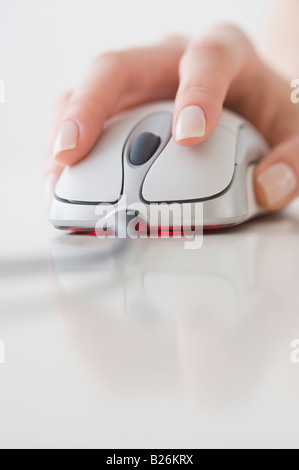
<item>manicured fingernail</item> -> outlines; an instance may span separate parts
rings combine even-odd
[[[181,111],[178,116],[175,131],[175,137],[174,135],[176,141],[184,140],[188,138],[200,138],[204,136],[206,132],[206,119],[204,111],[198,106],[188,106]]]
[[[65,121],[59,130],[54,144],[53,150],[54,158],[59,161],[59,155],[62,151],[74,149],[77,147],[79,138],[79,132],[77,124],[70,120],[69,121]]]
[[[294,172],[290,166],[284,163],[276,163],[262,172],[257,178],[257,181],[264,194],[266,201],[268,205],[269,209],[274,208],[283,204],[286,199],[293,194],[297,186],[297,178]]]
[[[51,201],[53,196],[58,177],[57,176],[53,171],[46,176],[44,184],[44,193],[46,206],[49,207]]]

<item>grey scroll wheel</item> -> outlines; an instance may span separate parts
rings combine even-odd
[[[138,135],[133,142],[129,154],[129,159],[130,163],[136,166],[140,166],[146,163],[150,160],[157,150],[160,145],[161,141],[160,137],[152,133],[148,132],[145,132]]]

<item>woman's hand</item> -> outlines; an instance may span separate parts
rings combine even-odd
[[[74,91],[62,97],[58,106],[49,145],[49,155],[47,168],[48,186],[52,189],[64,166],[76,164],[89,153],[100,135],[105,121],[110,117],[127,108],[147,102],[176,98],[173,119],[173,136],[178,145],[187,146],[198,144],[210,135],[218,122],[224,105],[240,114],[257,127],[271,146],[270,154],[257,166],[255,174],[255,192],[260,205],[269,210],[276,210],[285,206],[299,194],[299,105],[291,104],[291,88],[263,63],[244,34],[234,26],[222,25],[213,29],[197,41],[189,42],[181,38],[170,38],[153,47],[102,54],[91,63],[83,80]]]

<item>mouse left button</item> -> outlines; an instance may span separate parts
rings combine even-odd
[[[55,192],[56,196],[65,201],[79,204],[116,203],[121,196],[123,183],[122,150],[123,142],[122,138],[117,138],[117,133],[110,134],[110,129],[106,129],[92,151],[87,157],[73,167],[67,167],[62,174],[57,184]],[[111,141],[114,143],[111,149]]]

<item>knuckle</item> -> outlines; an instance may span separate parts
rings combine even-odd
[[[219,38],[210,36],[211,37],[206,37],[202,38],[190,45],[189,52],[193,54],[194,53],[215,53],[221,55],[225,55],[229,52],[229,48],[228,48],[226,43],[224,42]]]
[[[236,50],[236,46],[243,49],[251,44],[249,40],[239,27],[233,24],[227,23],[223,23],[213,27],[207,32],[205,36],[199,38],[192,43],[189,48],[190,51],[204,51],[217,53],[221,55],[230,55]]]
[[[124,83],[128,83],[128,68],[127,64],[128,60],[128,55],[127,51],[111,50],[113,51],[107,51],[100,54],[92,60],[87,71],[87,75],[93,75],[99,73],[99,76],[104,69],[111,77],[112,80],[116,76],[120,82]]]
[[[69,100],[72,94],[72,92],[70,91],[68,91],[61,94],[61,95],[56,98],[54,104],[54,108],[58,108],[66,104]]]
[[[212,87],[210,88],[199,82],[195,83],[189,83],[184,85],[180,91],[180,96],[185,98],[187,100],[191,98],[192,99],[196,99],[197,97],[201,97],[204,95],[208,96],[213,95],[213,91]]]
[[[209,57],[219,63],[219,65],[224,66],[238,63],[242,65],[255,57],[254,49],[250,41],[242,31],[237,26],[230,24],[220,24],[209,30],[205,35],[190,43],[180,61],[180,74],[184,71],[185,67],[204,57]]]
[[[117,70],[118,70],[122,67],[123,61],[123,52],[121,51],[107,51],[100,54],[96,57],[93,60],[90,65],[92,68],[96,68],[104,66],[107,67]]]
[[[233,23],[221,23],[219,24],[214,26],[214,30],[217,31],[222,31],[227,33],[235,37],[244,38],[246,37],[242,30],[241,31],[240,27]]]
[[[236,41],[241,42],[241,44],[249,43],[250,42],[246,35],[240,28],[240,27],[232,23],[221,23],[213,26],[210,30],[207,35],[213,36],[217,37],[222,38],[223,41],[228,41],[226,42],[231,43],[232,41]]]
[[[82,94],[77,96],[72,99],[70,104],[68,108],[68,111],[70,114],[78,112],[78,108],[82,114],[87,115],[91,118],[97,121],[97,117],[99,113],[99,108],[97,98],[95,95],[94,97],[90,94],[84,95],[86,94]]]
[[[182,35],[177,34],[173,33],[175,34],[167,34],[161,37],[159,43],[163,45],[164,44],[178,44],[187,45],[188,41],[189,41],[187,37]]]
[[[51,108],[51,112],[53,117],[59,116],[66,107],[68,104],[70,100],[72,95],[72,91],[69,91],[62,94],[55,99]]]

